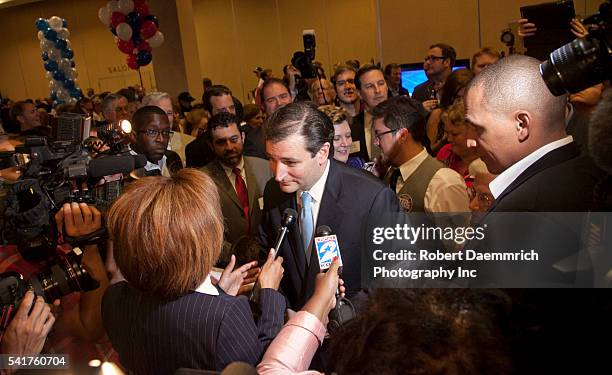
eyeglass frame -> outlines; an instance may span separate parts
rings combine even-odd
[[[444,56],[437,56],[429,55],[424,58],[424,62],[438,60],[444,60],[448,58]]]
[[[164,135],[164,132],[166,132],[166,129],[162,130],[154,129],[146,129],[148,130],[143,130],[137,131],[137,133],[142,134],[146,134],[146,136],[153,139],[157,139],[162,134],[162,138],[166,138],[170,139],[173,135],[174,131],[167,129],[167,135]]]
[[[385,135],[390,133],[399,131],[402,128],[396,128],[398,129],[394,129],[377,134],[374,134],[375,139],[379,142],[381,141],[381,137]]]

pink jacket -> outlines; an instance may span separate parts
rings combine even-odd
[[[317,349],[322,342],[327,329],[315,316],[308,312],[304,311],[299,311],[293,318],[289,320],[270,345],[257,369],[258,373],[263,375],[278,374],[321,375],[321,372],[307,370]]]

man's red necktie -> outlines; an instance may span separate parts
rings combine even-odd
[[[246,218],[246,224],[247,234],[250,234],[249,206],[248,196],[248,192],[244,181],[241,175],[239,167],[232,168],[235,175],[235,186],[237,197],[240,202],[243,209],[245,220]]]

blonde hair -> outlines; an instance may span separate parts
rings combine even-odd
[[[204,118],[208,121],[208,115],[205,109],[197,108],[198,109],[193,109],[185,114],[185,134],[191,134],[193,130],[199,127],[202,120]]]
[[[443,122],[449,122],[453,125],[458,126],[464,124],[466,120],[465,113],[465,109],[463,100],[458,100],[444,111],[441,117]]]
[[[348,121],[349,117],[350,117],[348,113],[344,108],[332,105],[324,105],[318,107],[318,110],[322,112],[329,117],[332,122],[332,124],[336,125],[341,123],[344,121]]]
[[[128,282],[139,290],[149,292],[161,298],[168,299],[178,298],[196,289],[204,280],[219,256],[222,245],[224,225],[216,184],[203,172],[193,169],[182,169],[172,177],[147,177],[136,181],[129,185],[111,207],[107,216],[107,227],[117,265]]]

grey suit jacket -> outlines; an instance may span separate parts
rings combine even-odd
[[[221,263],[230,259],[223,259],[232,254],[227,254],[227,247],[234,245],[239,238],[246,235],[246,222],[243,211],[235,190],[218,159],[202,168],[214,181],[218,188],[225,224],[225,250],[220,259]],[[267,160],[255,157],[244,156],[246,180],[249,202],[249,215],[251,235],[255,234],[260,223],[263,205],[263,195],[265,186],[268,180],[272,178],[272,173],[269,164]],[[240,254],[235,254],[240,258]]]

